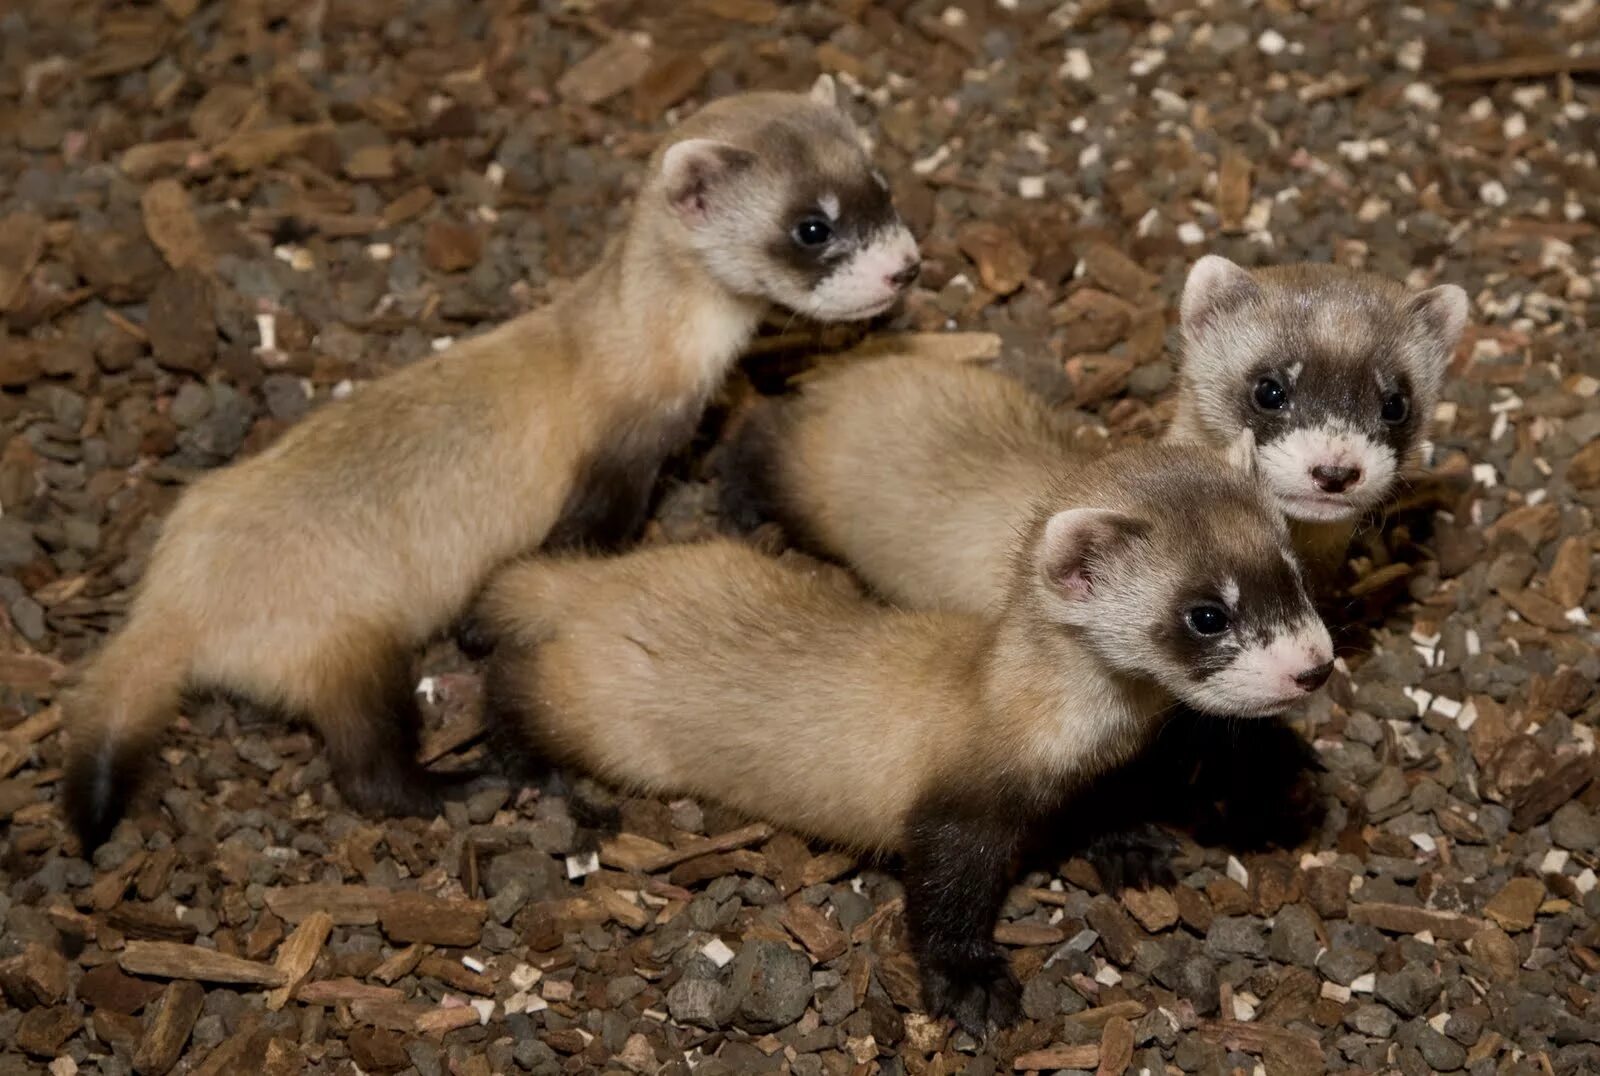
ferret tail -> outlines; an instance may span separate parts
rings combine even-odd
[[[87,665],[78,685],[68,692],[63,702],[69,741],[64,788],[65,813],[87,856],[110,836],[137,790],[156,740],[175,716],[190,671],[192,647],[183,625],[138,610]]]

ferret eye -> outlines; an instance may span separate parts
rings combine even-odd
[[[794,226],[793,238],[800,246],[814,248],[826,243],[833,237],[833,229],[827,221],[819,217],[806,217]]]
[[[1207,604],[1194,607],[1186,613],[1186,620],[1190,628],[1201,636],[1216,636],[1226,631],[1230,625],[1229,614],[1222,607]]]
[[[1384,422],[1391,425],[1397,425],[1404,422],[1409,414],[1409,400],[1405,394],[1398,392],[1386,395],[1381,404],[1381,417]]]
[[[1263,376],[1256,382],[1253,395],[1256,405],[1263,410],[1275,411],[1284,408],[1287,403],[1287,391],[1281,382],[1271,376]]]

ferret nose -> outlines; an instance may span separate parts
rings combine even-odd
[[[909,262],[901,269],[887,278],[890,284],[897,288],[907,288],[916,280],[920,273],[921,265],[920,258]]]
[[[1333,662],[1330,660],[1296,675],[1294,679],[1297,686],[1309,693],[1322,686],[1328,679],[1333,668]]]
[[[1361,478],[1361,471],[1359,467],[1318,465],[1311,468],[1311,475],[1316,485],[1326,493],[1340,493],[1356,483]]]

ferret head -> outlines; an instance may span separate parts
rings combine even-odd
[[[1447,284],[1416,294],[1385,278],[1329,266],[1293,266],[1250,273],[1219,255],[1201,258],[1190,272],[1180,305],[1185,349],[1181,391],[1189,397],[1182,403],[1215,446],[1229,444],[1245,430],[1254,436],[1259,470],[1286,514],[1297,520],[1328,522],[1350,520],[1378,505],[1392,490],[1401,469],[1418,461],[1447,367],[1468,318],[1468,300],[1462,288]]]
[[[754,93],[717,100],[683,123],[655,158],[651,195],[662,200],[711,277],[734,294],[765,299],[795,312],[825,321],[861,320],[885,311],[909,288],[921,269],[917,245],[895,210],[886,180],[868,158],[860,132],[837,104],[833,81],[824,75],[810,94]]]
[[[1123,675],[1153,681],[1193,708],[1224,716],[1258,716],[1278,713],[1318,688],[1332,671],[1331,637],[1309,600],[1281,512],[1255,477],[1247,445],[1226,461],[1176,446],[1145,446],[1112,453],[1087,468],[1055,502],[1075,505],[1042,513],[1025,573],[1025,585],[1038,616],[1068,628],[1103,662]]]

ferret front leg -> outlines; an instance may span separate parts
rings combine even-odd
[[[1004,1027],[1017,1017],[1021,990],[1005,951],[992,939],[999,913],[1013,877],[1020,838],[1020,821],[991,804],[977,805],[930,797],[917,806],[909,823],[904,877],[907,894],[907,917],[913,949],[919,965],[924,1006],[931,1015],[953,1017],[963,1029],[980,1038],[990,1022]]]

